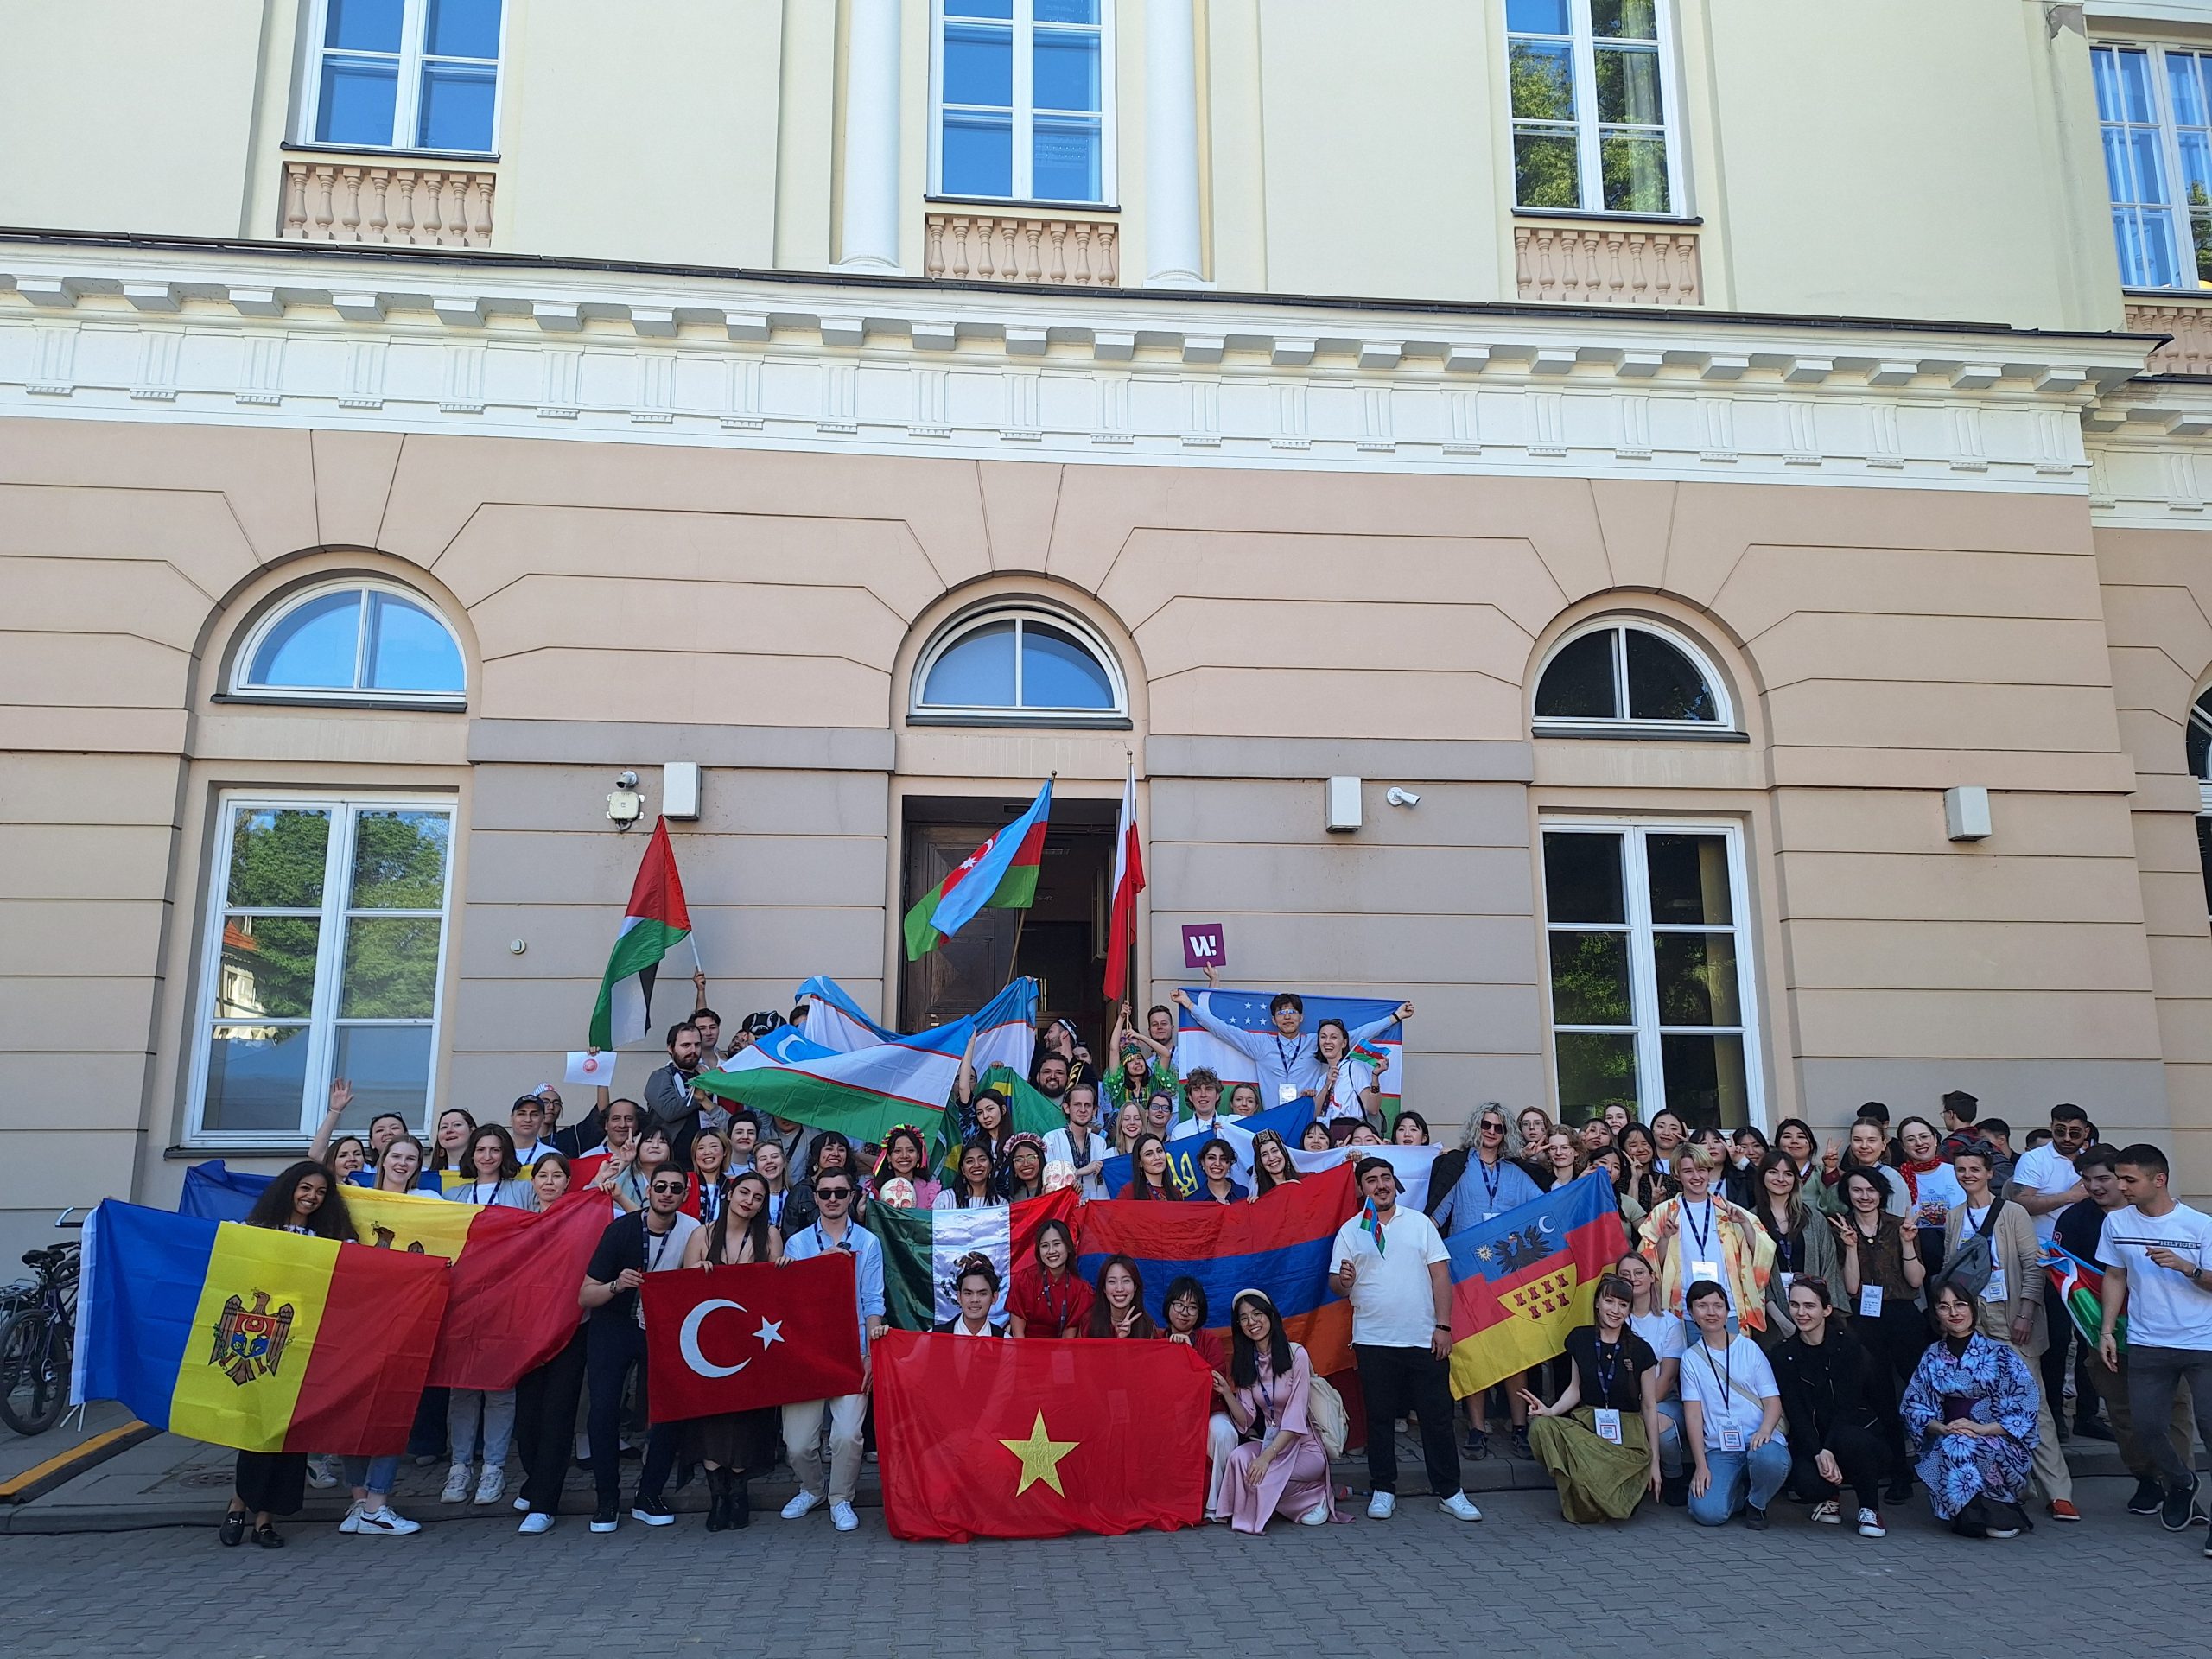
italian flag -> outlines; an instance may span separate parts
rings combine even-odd
[[[915,961],[933,949],[941,938],[950,937],[983,908],[1028,908],[1033,902],[1048,822],[1052,787],[1049,779],[1029,809],[982,844],[906,913],[903,927],[907,958]]]
[[[615,1050],[625,1042],[638,1042],[650,1034],[650,1003],[658,968],[665,952],[690,935],[690,925],[683,889],[664,818],[658,820],[640,866],[605,973],[589,1026],[588,1043],[603,1050]]]
[[[1146,885],[1136,817],[1133,760],[1127,776],[1116,837],[1116,860],[1110,896],[1110,921],[1103,989],[1108,1001],[1119,1001],[1127,993],[1134,952],[1136,899]]]
[[[994,1307],[994,1319],[1004,1318],[1005,1290],[1013,1266],[1032,1261],[1037,1232],[1046,1221],[1057,1219],[1073,1228],[1079,1201],[1076,1190],[1070,1186],[1007,1206],[964,1210],[899,1209],[871,1203],[866,1224],[882,1248],[888,1319],[895,1328],[923,1332],[957,1313],[954,1280],[957,1265],[968,1254],[987,1255],[998,1270],[1002,1291]]]

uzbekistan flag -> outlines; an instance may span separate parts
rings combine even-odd
[[[2070,1319],[2085,1345],[2094,1351],[2101,1341],[2103,1271],[2054,1243],[2044,1245],[2041,1262],[2052,1285],[2058,1290]],[[2115,1340],[2123,1350],[2126,1346],[2127,1319],[2124,1313],[2114,1321]]]
[[[984,907],[1027,908],[1033,901],[1049,817],[1052,785],[1049,779],[1028,810],[987,840],[907,912],[903,924],[907,959],[915,960],[934,949],[940,938],[950,938]]]
[[[1349,1166],[1343,1166],[1279,1189],[1260,1204],[1211,1205],[1112,1200],[1090,1202],[1083,1207],[1078,1268],[1093,1283],[1108,1255],[1124,1254],[1136,1262],[1144,1281],[1147,1313],[1164,1325],[1165,1291],[1171,1280],[1188,1273],[1205,1288],[1210,1327],[1227,1344],[1231,1300],[1241,1288],[1259,1287],[1276,1303],[1290,1338],[1306,1346],[1315,1375],[1325,1376],[1351,1368],[1351,1308],[1329,1283],[1332,1247],[1338,1228],[1358,1211],[1360,1202]]]
[[[1104,970],[1103,992],[1108,1001],[1119,1001],[1127,992],[1135,942],[1136,897],[1146,887],[1135,807],[1133,760],[1127,773],[1116,840],[1116,860],[1110,893],[1110,923]]]
[[[1175,1050],[1176,1066],[1185,1077],[1196,1065],[1212,1068],[1227,1089],[1238,1082],[1256,1083],[1257,1072],[1250,1058],[1199,1025],[1193,1011],[1178,1005],[1179,1029]],[[1357,998],[1301,993],[1305,1004],[1304,1031],[1311,1035],[1323,1017],[1335,1017],[1350,1031],[1395,1013],[1406,999]],[[1275,1029],[1268,1007],[1277,991],[1211,988],[1209,1010],[1225,1024],[1264,1036]],[[1370,1064],[1381,1063],[1376,1082],[1384,1097],[1395,1101],[1402,1095],[1402,1027],[1394,1020],[1355,1055]],[[1210,990],[1202,985],[1183,988],[1194,1001]]]
[[[664,819],[659,819],[646,848],[605,974],[589,1026],[589,1043],[604,1050],[614,1050],[625,1042],[637,1042],[650,1034],[650,1003],[658,968],[664,953],[690,933],[690,922]]]
[[[1015,978],[977,1013],[956,1024],[976,1033],[970,1064],[979,1076],[1001,1065],[1026,1077],[1034,1046],[1040,987],[1036,978]],[[805,1040],[843,1053],[882,1044],[904,1044],[918,1040],[889,1031],[873,1021],[836,980],[818,976],[800,985],[794,997],[809,1009],[802,1028]]]
[[[1123,1341],[997,1341],[893,1331],[873,1351],[886,1524],[896,1538],[964,1541],[975,1536],[1028,1538],[1083,1532],[1114,1535],[1147,1527],[1168,1530],[1201,1524],[1207,1487],[1206,1435],[1211,1392],[1205,1361],[1184,1344]]]
[[[926,1145],[957,1083],[971,1022],[960,1021],[920,1034],[843,1053],[810,1041],[798,1027],[782,1026],[725,1063],[723,1070],[699,1072],[692,1085],[701,1090],[790,1121],[842,1133],[855,1144],[880,1141],[889,1129],[902,1123],[921,1126]]]
[[[943,1211],[869,1205],[866,1225],[882,1246],[888,1321],[900,1329],[925,1332],[957,1313],[952,1271],[963,1256],[979,1252],[988,1255],[998,1270],[1002,1288],[994,1305],[993,1319],[1004,1319],[1007,1287],[1013,1267],[1032,1261],[1036,1235],[1046,1220],[1058,1220],[1073,1229],[1080,1205],[1077,1193],[1071,1186],[1006,1207]]]
[[[382,1250],[442,1258],[451,1263],[450,1291],[427,1380],[429,1386],[500,1391],[560,1352],[576,1332],[576,1290],[609,1219],[605,1195],[586,1192],[580,1182],[551,1209],[542,1213],[448,1200],[428,1194],[393,1194],[350,1187],[340,1191],[361,1242]]]
[[[1565,1337],[1576,1326],[1590,1322],[1597,1281],[1625,1252],[1625,1238],[1611,1182],[1603,1171],[1595,1171],[1446,1240],[1452,1281],[1451,1383],[1454,1397],[1464,1398],[1563,1351]]]
[[[85,1224],[73,1388],[77,1402],[116,1398],[147,1423],[182,1435],[245,1451],[379,1455],[404,1451],[428,1374],[449,1280],[446,1262],[429,1257],[161,1211],[105,1199]]]

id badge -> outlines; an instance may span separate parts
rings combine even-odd
[[[1742,1452],[1745,1447],[1745,1433],[1739,1429],[1724,1427],[1719,1432],[1720,1450],[1726,1452]]]
[[[1779,1275],[1783,1292],[1785,1301],[1796,1277],[1796,1274],[1785,1270],[1780,1272]]]
[[[1722,1279],[1719,1262],[1701,1260],[1691,1262],[1688,1282],[1707,1281],[1726,1284]]]
[[[1999,1265],[1993,1268],[1981,1294],[1981,1299],[1986,1302],[2003,1302],[2008,1299],[2005,1268]]]
[[[1294,1084],[1287,1082],[1278,1086],[1278,1103],[1288,1103],[1300,1097],[1300,1092]]]
[[[1618,1409],[1599,1408],[1594,1411],[1594,1427],[1598,1439],[1618,1446],[1622,1443],[1621,1414]]]
[[[1858,1311],[1859,1317],[1872,1319],[1880,1317],[1883,1302],[1883,1287],[1876,1284],[1863,1285],[1859,1299]]]

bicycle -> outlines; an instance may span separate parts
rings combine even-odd
[[[12,1304],[0,1324],[0,1421],[26,1437],[44,1433],[59,1421],[68,1404],[81,1245],[73,1239],[47,1249],[26,1252],[21,1259],[35,1274],[35,1281],[8,1287],[0,1301]],[[82,1225],[70,1218],[76,1206],[69,1206],[55,1220],[56,1228]]]

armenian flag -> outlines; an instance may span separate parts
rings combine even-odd
[[[1306,1347],[1315,1375],[1326,1376],[1351,1367],[1351,1308],[1329,1282],[1332,1248],[1338,1228],[1358,1211],[1360,1201],[1349,1165],[1341,1166],[1274,1191],[1262,1203],[1224,1205],[1110,1200],[1084,1204],[1078,1233],[1079,1271],[1093,1281],[1108,1255],[1122,1253],[1136,1262],[1144,1281],[1147,1312],[1164,1325],[1165,1288],[1173,1279],[1186,1274],[1198,1280],[1205,1292],[1209,1326],[1227,1340],[1232,1299],[1243,1287],[1264,1290],[1281,1314],[1287,1336]]]
[[[1446,1240],[1453,1289],[1452,1313],[1451,1386],[1455,1397],[1464,1398],[1563,1351],[1566,1337],[1575,1326],[1590,1322],[1597,1281],[1625,1252],[1625,1236],[1610,1179],[1601,1171],[1594,1171]]]
[[[1048,779],[1027,810],[988,838],[912,908],[904,919],[903,932],[908,960],[916,960],[934,949],[941,938],[950,938],[984,907],[1027,909],[1033,902],[1048,823],[1052,784]]]
[[[144,1421],[180,1434],[245,1451],[379,1455],[404,1450],[426,1381],[448,1288],[448,1266],[439,1258],[160,1211],[111,1199],[100,1204],[84,1226],[81,1286],[73,1382],[76,1400],[118,1399]]]

